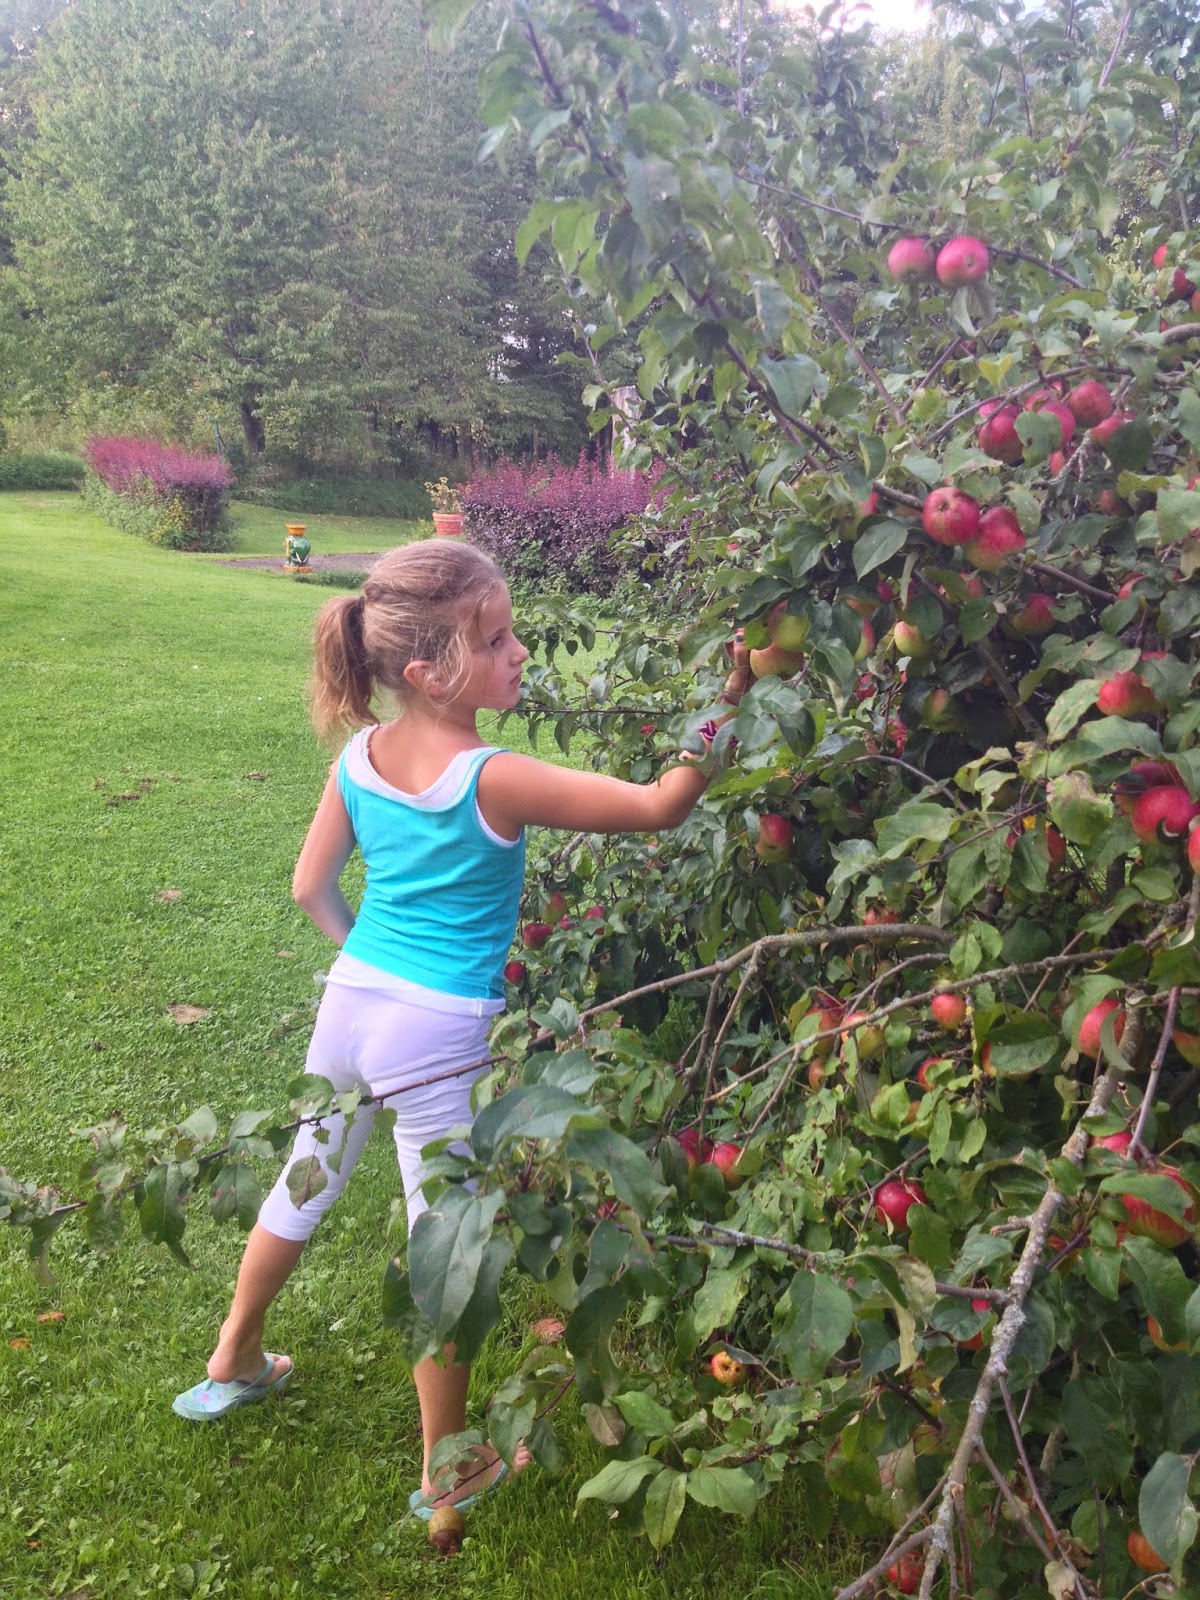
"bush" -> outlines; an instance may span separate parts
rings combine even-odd
[[[53,491],[78,489],[85,474],[84,464],[78,457],[62,452],[47,451],[32,453],[0,456],[0,491]]]
[[[641,516],[651,504],[658,473],[615,471],[583,457],[571,468],[553,458],[531,463],[504,461],[472,479],[461,494],[470,540],[489,552],[512,580],[558,583],[573,593],[612,585],[631,574],[643,575],[645,555],[661,550],[665,535],[650,525],[639,531],[638,537],[619,551],[613,547],[612,534]]]
[[[194,551],[215,551],[230,547],[225,529],[226,493],[236,480],[227,465],[215,456],[127,436],[92,438],[84,445],[84,457],[90,472],[85,494],[88,503],[115,526],[167,548]]]
[[[264,475],[256,481],[239,485],[239,499],[300,515],[334,514],[427,521],[431,513],[429,497],[421,485],[406,479],[390,479],[351,475],[271,481]]]

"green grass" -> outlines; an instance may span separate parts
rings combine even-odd
[[[308,731],[303,697],[312,615],[328,594],[260,572],[154,550],[108,527],[68,495],[0,495],[0,554],[6,618],[0,649],[7,712],[0,737],[8,783],[0,823],[0,912],[4,981],[0,1058],[0,1162],[16,1175],[69,1184],[87,1148],[71,1131],[121,1109],[137,1124],[176,1118],[207,1102],[223,1117],[245,1102],[277,1107],[302,1064],[316,985],[332,951],[289,900],[289,875],[329,762]],[[194,1213],[187,1238],[193,1273],[134,1237],[105,1262],[88,1255],[69,1226],[53,1245],[54,1284],[38,1283],[16,1232],[0,1229],[0,1448],[6,1504],[0,1523],[0,1595],[7,1600],[131,1600],[142,1595],[395,1600],[410,1596],[577,1600],[581,1590],[620,1597],[707,1597],[716,1589],[763,1600],[826,1595],[851,1557],[810,1545],[799,1490],[781,1493],[745,1525],[693,1508],[661,1563],[587,1503],[574,1518],[575,1491],[599,1458],[572,1411],[566,1422],[576,1463],[557,1480],[534,1470],[476,1514],[461,1558],[440,1563],[402,1509],[420,1468],[414,1393],[379,1315],[382,1266],[397,1243],[384,1229],[396,1182],[390,1141],[373,1139],[343,1201],[319,1232],[271,1317],[271,1346],[293,1354],[298,1373],[284,1395],[209,1426],[186,1425],[169,1412],[171,1397],[200,1376],[237,1267],[241,1236]],[[518,1360],[534,1305],[514,1282],[504,1323],[476,1370],[472,1400],[480,1407]],[[396,527],[329,519],[341,549],[368,549],[396,542]],[[180,1028],[165,1010],[180,1000],[210,1009],[210,1019]],[[247,508],[246,541],[263,537],[270,514]]]
[[[432,523],[328,514],[294,514],[250,503],[234,501],[231,510],[233,542],[227,556],[282,556],[287,523],[300,521],[304,524],[315,555],[338,553],[383,551],[432,531]]]

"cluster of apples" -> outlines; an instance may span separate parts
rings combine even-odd
[[[739,1186],[743,1178],[738,1168],[743,1154],[743,1148],[735,1142],[729,1141],[714,1143],[706,1138],[702,1140],[697,1129],[687,1128],[677,1135],[677,1140],[684,1152],[690,1172],[694,1172],[701,1164],[709,1163],[720,1172],[727,1189],[733,1189]]]
[[[936,279],[945,288],[957,288],[978,282],[986,276],[990,262],[986,245],[975,236],[960,235],[952,238],[935,252],[928,240],[913,236],[903,236],[893,244],[887,256],[887,269],[900,282],[915,283]]]

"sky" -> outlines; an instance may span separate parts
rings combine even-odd
[[[930,16],[929,5],[919,5],[916,0],[867,0],[868,9],[872,12],[879,26],[890,29],[922,30]]]

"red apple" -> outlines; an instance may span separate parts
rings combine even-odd
[[[929,1070],[933,1067],[944,1064],[947,1058],[939,1057],[928,1057],[920,1063],[915,1076],[916,1081],[923,1090],[929,1091],[932,1087],[929,1077]]]
[[[1102,714],[1129,718],[1162,710],[1161,704],[1150,686],[1143,677],[1132,671],[1125,671],[1114,675],[1102,683],[1098,692],[1097,705]]]
[[[930,1004],[930,1011],[934,1020],[944,1031],[955,1032],[961,1027],[967,1016],[967,1003],[962,995],[950,991],[933,995]]]
[[[727,1189],[733,1189],[739,1186],[742,1180],[736,1169],[742,1155],[742,1148],[734,1142],[722,1142],[713,1148],[707,1159],[721,1172]]]
[[[526,964],[518,960],[511,960],[504,966],[503,973],[505,980],[514,985],[519,985],[523,983],[527,975]]]
[[[1151,1313],[1147,1318],[1147,1333],[1155,1347],[1164,1352],[1185,1352],[1188,1348],[1187,1340],[1172,1344],[1168,1343],[1164,1337],[1161,1325]]]
[[[583,913],[583,920],[604,920],[606,913],[604,905],[594,905]]]
[[[917,237],[906,236],[897,240],[888,252],[887,267],[892,276],[903,282],[929,281],[934,276],[936,263],[935,255],[927,241]]]
[[[1100,1138],[1094,1141],[1096,1146],[1107,1150],[1122,1157],[1126,1156],[1132,1143],[1132,1134],[1126,1130],[1123,1130]]]
[[[555,890],[547,897],[543,914],[549,922],[559,921],[567,911],[568,905],[565,895],[561,890]]]
[[[732,1388],[737,1386],[744,1380],[746,1367],[724,1350],[719,1350],[710,1357],[709,1370],[714,1379],[724,1387]]]
[[[989,265],[988,251],[984,243],[974,236],[958,236],[953,238],[939,251],[936,261],[936,274],[943,287],[954,288],[980,281],[986,275]]]
[[[1048,825],[1046,829],[1046,843],[1051,871],[1061,868],[1067,861],[1067,847],[1066,842],[1059,830],[1052,825]]]
[[[1136,836],[1144,842],[1165,844],[1178,841],[1186,837],[1192,822],[1200,813],[1200,806],[1194,803],[1185,787],[1162,786],[1149,789],[1135,800],[1131,814],[1131,825]]]
[[[1106,1018],[1112,1013],[1116,1013],[1113,1026],[1114,1041],[1119,1045],[1125,1029],[1126,1013],[1115,998],[1107,997],[1096,1004],[1086,1013],[1080,1024],[1078,1046],[1080,1054],[1095,1059],[1099,1058],[1101,1046],[1101,1031]]]
[[[1163,786],[1183,787],[1183,780],[1175,764],[1163,760],[1147,759],[1132,763],[1129,771],[1116,779],[1113,786],[1118,808],[1126,815],[1131,815],[1138,798],[1151,789]]]
[[[978,431],[977,444],[991,458],[1009,464],[1018,464],[1023,458],[1024,446],[1016,430],[1015,424],[1018,413],[1015,406],[1005,406],[988,416]]]
[[[709,1160],[713,1148],[710,1140],[701,1140],[698,1130],[694,1126],[683,1130],[677,1136],[677,1141],[683,1149],[690,1170]]]
[[[767,812],[759,817],[758,833],[754,848],[760,859],[773,864],[788,859],[792,846],[794,831],[791,821],[783,815]]]
[[[1052,630],[1056,621],[1052,609],[1055,598],[1040,591],[1028,595],[1024,605],[1009,618],[1009,625],[1017,633],[1026,637],[1039,637]]]
[[[980,570],[995,572],[1024,549],[1026,541],[1014,512],[1005,507],[993,507],[982,516],[977,533],[964,547],[963,556],[970,564]]]
[[[917,1594],[924,1571],[924,1555],[919,1551],[911,1551],[887,1568],[887,1579],[901,1595]]]
[[[888,1180],[879,1186],[874,1195],[874,1213],[877,1220],[896,1229],[906,1228],[909,1209],[915,1204],[926,1204],[928,1196],[919,1184],[910,1180]]]
[[[782,599],[771,609],[767,625],[771,644],[789,653],[798,654],[802,652],[808,640],[810,625],[808,618],[788,612],[788,599]]]
[[[749,653],[749,662],[751,671],[756,679],[772,676],[787,678],[794,676],[804,664],[804,656],[798,652],[786,650],[775,644],[762,648],[752,649]]]
[[[885,1044],[884,1030],[876,1025],[865,1021],[867,1013],[856,1011],[845,1015],[841,1037],[843,1042],[854,1040],[860,1062],[873,1059],[881,1053]]]
[[[930,645],[918,628],[901,619],[894,625],[893,638],[898,653],[920,661],[930,656]]]
[[[926,533],[936,543],[946,546],[962,544],[974,536],[980,524],[980,506],[973,497],[956,488],[943,487],[934,490],[927,496],[922,509],[922,520]]]
[[[1130,1558],[1137,1567],[1149,1573],[1167,1572],[1169,1565],[1154,1549],[1146,1537],[1138,1530],[1132,1530],[1127,1537],[1127,1550]]]
[[[549,938],[553,931],[551,924],[544,922],[532,922],[526,924],[522,932],[522,942],[525,948],[533,950],[541,948]]]
[[[1065,449],[1073,436],[1076,424],[1075,416],[1068,406],[1056,399],[1039,406],[1039,414],[1054,416],[1061,426],[1060,447]]]
[[[1094,427],[1111,415],[1114,407],[1113,397],[1106,385],[1098,380],[1086,380],[1071,390],[1066,397],[1066,403],[1080,426]]]
[[[1189,1202],[1182,1222],[1172,1215],[1158,1210],[1145,1200],[1132,1194],[1122,1194],[1120,1197],[1128,1215],[1128,1231],[1130,1235],[1147,1237],[1167,1248],[1174,1248],[1190,1237],[1195,1219],[1195,1205]],[[1194,1200],[1193,1191],[1174,1167],[1163,1165],[1144,1168],[1147,1173],[1171,1178],[1186,1192],[1190,1202]]]
[[[1200,1067],[1200,1034],[1192,1033],[1177,1026],[1173,1029],[1172,1041],[1175,1047],[1186,1062],[1193,1067]]]
[[[1102,448],[1106,448],[1114,433],[1135,420],[1135,414],[1128,411],[1121,411],[1112,413],[1089,431],[1089,438]]]

